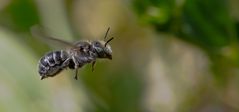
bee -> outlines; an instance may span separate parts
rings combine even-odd
[[[32,35],[41,39],[47,42],[56,42],[63,45],[68,46],[69,48],[65,50],[57,50],[46,53],[39,61],[38,66],[38,72],[40,75],[42,80],[49,77],[53,77],[57,75],[63,70],[67,68],[74,69],[75,71],[75,75],[74,77],[77,81],[78,77],[78,69],[82,67],[87,64],[91,63],[92,65],[92,71],[94,71],[95,66],[97,58],[98,59],[107,59],[112,60],[112,52],[111,47],[108,43],[114,39],[113,37],[112,37],[106,41],[107,36],[110,29],[111,28],[108,28],[104,37],[104,41],[99,40],[91,41],[78,41],[74,43],[72,43],[65,41],[52,37],[47,36],[40,28],[39,26],[33,26],[31,29]]]

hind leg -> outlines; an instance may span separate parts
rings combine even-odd
[[[76,68],[75,73],[74,79],[77,80],[78,80],[78,68],[77,70]]]
[[[79,64],[74,56],[73,58],[72,56],[72,59],[75,64],[74,68],[75,70],[75,74],[74,79],[77,80],[78,80],[78,70]]]
[[[92,64],[92,73],[94,71],[95,67],[96,61],[93,61]]]

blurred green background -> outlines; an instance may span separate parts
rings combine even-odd
[[[0,0],[0,87],[0,112],[239,112],[239,10],[239,0]],[[102,40],[107,28],[112,27],[109,36],[115,37],[111,44],[113,51],[113,61],[103,60],[98,61],[94,72],[91,72],[91,66],[88,65],[79,70],[79,80],[74,80],[74,72],[70,70],[66,70],[55,77],[44,80],[40,80],[37,70],[38,60],[47,52],[61,48],[52,48],[47,44],[33,37],[30,32],[30,27],[37,24],[45,27],[50,35],[54,37],[72,42],[76,40]]]

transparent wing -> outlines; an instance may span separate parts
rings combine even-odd
[[[46,43],[52,47],[57,48],[67,48],[74,47],[74,45],[72,43],[62,40],[49,36],[47,34],[42,27],[38,25],[35,25],[31,27],[31,32],[33,36],[34,37],[35,37],[40,40]]]

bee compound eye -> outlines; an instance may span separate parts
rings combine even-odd
[[[103,49],[98,47],[97,46],[96,50],[98,53],[103,51]]]
[[[99,47],[100,45],[100,43],[96,41],[95,44],[95,46]]]

